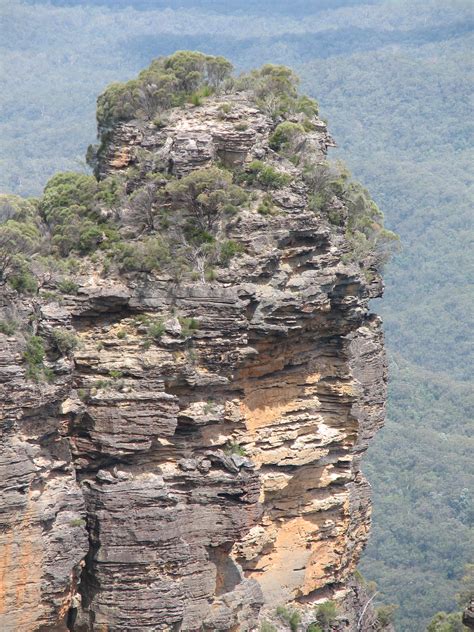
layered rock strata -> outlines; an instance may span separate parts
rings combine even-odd
[[[6,632],[52,631],[137,632],[148,630],[255,630],[263,612],[290,602],[305,608],[326,597],[342,595],[368,537],[371,510],[370,489],[360,470],[360,458],[384,417],[386,375],[380,319],[369,312],[368,300],[381,295],[382,281],[375,271],[368,275],[348,259],[345,235],[308,209],[308,192],[299,169],[269,149],[268,138],[275,124],[240,94],[224,98],[233,102],[232,112],[223,118],[220,99],[210,99],[205,106],[174,111],[165,127],[131,123],[116,128],[99,169],[103,175],[130,167],[143,149],[151,162],[178,177],[219,160],[228,166],[265,158],[291,176],[291,183],[271,194],[279,214],[262,216],[250,207],[228,222],[227,236],[245,250],[210,281],[174,280],[168,273],[110,275],[106,279],[91,269],[77,278],[79,292],[58,302],[46,298],[23,299],[3,288],[2,311],[16,309],[16,318],[26,325],[33,312],[35,331],[46,339],[57,326],[74,331],[80,343],[71,358],[50,350],[48,360],[56,379],[39,385],[26,378],[22,336],[0,334],[0,409],[2,421],[1,478],[0,628]],[[331,142],[322,121],[316,121],[305,141],[320,160]],[[164,333],[150,344],[146,344],[144,318],[160,318]]]

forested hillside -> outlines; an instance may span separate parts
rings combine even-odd
[[[111,81],[128,79],[153,58],[183,48],[225,55],[241,70],[266,62],[291,64],[304,79],[304,90],[317,98],[340,148],[333,156],[343,158],[355,175],[367,185],[386,215],[386,224],[401,235],[403,250],[386,271],[386,298],[375,308],[384,314],[391,369],[389,420],[370,451],[365,470],[373,485],[375,513],[372,539],[362,564],[363,574],[377,582],[381,600],[399,603],[397,630],[420,632],[438,610],[453,610],[464,566],[472,557],[472,451],[472,343],[472,219],[469,172],[472,165],[469,96],[472,89],[472,4],[469,0],[393,1],[232,2],[184,0],[126,2],[65,0],[52,3],[11,1],[0,8],[5,86],[1,94],[1,191],[35,196],[55,170],[85,169],[84,156],[87,145],[95,140],[95,96]]]

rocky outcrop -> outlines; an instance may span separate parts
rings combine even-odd
[[[369,534],[371,508],[369,487],[360,470],[360,458],[384,417],[386,372],[380,319],[369,312],[368,301],[382,292],[382,280],[374,270],[369,277],[346,257],[349,247],[343,233],[310,211],[301,170],[269,149],[268,138],[275,124],[241,94],[210,99],[203,107],[174,110],[163,128],[133,122],[118,127],[105,150],[100,168],[102,175],[134,165],[140,156],[140,169],[161,169],[178,177],[216,161],[233,166],[264,158],[291,175],[291,183],[272,193],[277,215],[261,215],[255,211],[258,200],[227,223],[227,236],[245,250],[211,280],[175,280],[166,272],[102,277],[91,268],[77,277],[78,293],[59,302],[49,298],[21,299],[5,293],[4,308],[16,302],[18,319],[25,322],[34,311],[36,332],[47,341],[58,326],[74,331],[80,343],[69,359],[49,348],[48,363],[56,377],[50,384],[33,384],[25,375],[22,337],[0,334],[0,409],[2,417],[2,502],[0,627],[6,631],[63,630],[122,632],[153,630],[254,630],[264,614],[290,601],[303,610],[328,597],[342,597]],[[332,142],[322,121],[316,121],[306,140],[320,160]],[[150,341],[145,320],[159,319],[163,331]],[[223,115],[222,102],[232,102],[231,111]]]

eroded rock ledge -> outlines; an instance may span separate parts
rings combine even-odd
[[[213,280],[173,280],[167,273],[98,275],[93,263],[75,279],[79,291],[59,302],[40,296],[25,299],[3,286],[0,309],[14,309],[24,326],[34,313],[34,330],[46,339],[57,326],[73,330],[81,342],[72,356],[48,355],[55,380],[38,384],[26,378],[22,336],[0,334],[1,487],[0,626],[5,632],[62,631],[126,632],[152,630],[258,630],[259,622],[279,605],[292,602],[304,611],[320,599],[342,598],[368,536],[371,510],[370,489],[360,470],[361,456],[384,418],[386,372],[380,319],[369,312],[368,301],[382,293],[382,282],[375,269],[367,276],[357,262],[348,262],[345,235],[308,209],[308,190],[297,167],[268,148],[268,138],[276,124],[241,95],[210,98],[203,106],[175,110],[164,128],[130,122],[115,129],[100,168],[103,175],[130,167],[141,148],[177,177],[218,160],[244,165],[255,159],[268,159],[292,176],[290,183],[272,195],[279,214],[264,216],[249,207],[228,223],[227,236],[245,247]],[[331,141],[319,119],[306,140],[322,160]],[[164,323],[161,337],[144,346],[143,314]],[[232,114],[222,117],[221,101],[232,102]],[[188,332],[182,326],[192,318],[195,326]],[[349,620],[343,629],[355,629]]]

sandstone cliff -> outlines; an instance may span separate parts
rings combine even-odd
[[[176,250],[161,268],[145,272],[106,265],[102,253],[83,257],[73,276],[74,290],[59,292],[54,274],[45,278],[36,294],[24,295],[4,284],[0,294],[0,312],[17,323],[16,332],[0,333],[1,478],[0,628],[6,632],[62,631],[126,632],[152,630],[258,630],[263,621],[285,630],[274,608],[289,604],[301,613],[301,630],[311,623],[315,604],[335,597],[341,605],[335,630],[377,629],[374,622],[360,624],[352,606],[344,608],[354,598],[348,586],[370,528],[370,489],[360,470],[361,456],[384,418],[386,372],[380,319],[369,312],[368,301],[382,293],[382,281],[372,258],[354,258],[346,229],[348,210],[343,197],[331,196],[329,208],[343,219],[336,223],[310,206],[310,187],[301,164],[269,146],[278,121],[256,105],[244,90],[206,97],[200,104],[171,109],[160,125],[141,119],[117,124],[104,141],[96,166],[101,178],[121,176],[128,196],[113,210],[125,239],[136,248],[153,229],[137,225],[128,201],[153,172],[155,189],[169,191],[160,201],[165,207],[173,193],[170,183],[211,165],[243,172],[258,159],[287,177],[274,187],[240,179],[240,187],[251,194],[233,214],[219,216],[212,230],[238,253],[208,271],[202,246],[190,246],[191,265],[175,275]],[[332,141],[323,122],[313,115],[301,142],[315,163],[321,164]],[[33,380],[24,351],[31,333],[44,342],[49,379]],[[74,345],[53,344],[55,330],[75,335]]]

